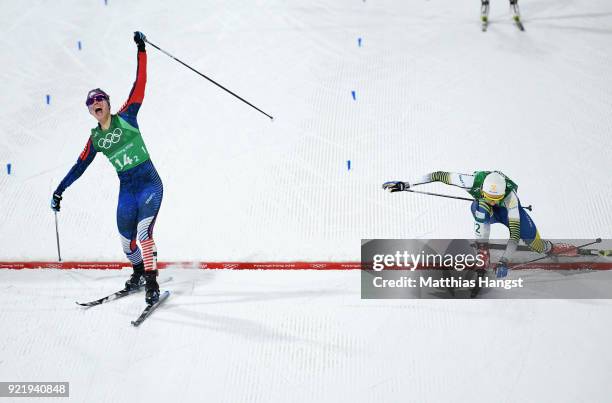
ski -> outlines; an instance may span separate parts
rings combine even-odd
[[[83,303],[79,302],[76,302],[77,305],[85,307],[90,307],[113,301],[138,292],[142,291],[144,287],[144,280],[140,286],[136,289],[131,290],[123,289],[101,298],[88,302]],[[173,279],[171,276],[160,281],[160,285]]]
[[[98,305],[112,301],[141,291],[142,286],[138,288],[131,290],[123,289],[116,292],[105,297],[95,300],[88,302],[82,303],[77,301],[76,304],[85,307],[90,307]]]
[[[612,256],[612,249],[596,249],[578,248],[578,253],[579,255],[598,256]]]
[[[525,31],[525,29],[521,21],[519,16],[518,15],[514,15],[513,18],[513,20],[517,28],[521,31]]]
[[[167,299],[170,294],[170,292],[166,290],[160,295],[159,299],[156,303],[149,305],[148,304],[140,315],[136,320],[131,322],[132,325],[136,327],[140,325],[148,316],[150,316],[153,311]]]

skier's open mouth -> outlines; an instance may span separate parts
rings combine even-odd
[[[97,107],[96,109],[95,107],[95,113],[102,112],[102,108],[101,107]]]

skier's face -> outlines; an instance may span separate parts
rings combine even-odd
[[[95,100],[92,105],[88,105],[89,113],[96,118],[99,122],[103,122],[107,120],[110,113],[110,106],[107,99],[101,99],[99,100]]]
[[[494,198],[489,196],[485,193],[483,192],[482,196],[486,203],[491,206],[494,206],[500,203],[503,199],[498,198]]]

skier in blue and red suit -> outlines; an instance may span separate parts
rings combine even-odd
[[[116,170],[120,181],[120,187],[116,219],[124,252],[133,266],[133,273],[125,285],[125,289],[132,290],[141,287],[144,280],[146,291],[146,302],[151,305],[159,300],[159,287],[157,281],[157,253],[153,235],[153,230],[163,197],[163,186],[143,141],[137,120],[137,115],[143,101],[145,92],[147,55],[145,49],[145,36],[140,32],[134,32],[134,40],[138,46],[137,58],[138,62],[137,75],[128,99],[116,114],[110,114],[109,95],[99,88],[89,91],[85,102],[90,114],[98,121],[98,125],[92,129],[85,148],[74,165],[54,192],[51,204],[53,210],[60,211],[60,203],[64,191],[81,176],[99,152],[104,153]],[[141,242],[138,248],[137,240]]]

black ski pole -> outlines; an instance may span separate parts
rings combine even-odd
[[[550,255],[546,255],[541,257],[540,257],[526,262],[515,266],[511,267],[511,269],[515,269],[519,267],[545,259],[550,257]],[[581,245],[575,247],[579,249],[598,243],[602,242],[602,238],[598,238],[588,243]]]
[[[232,95],[237,98],[266,116],[272,120],[273,120],[273,117],[252,104],[236,94],[213,80],[185,63],[146,39],[144,41],[160,51],[178,62],[201,76]]]
[[[55,221],[56,237],[57,247],[58,257],[58,261],[60,262],[62,261],[61,257],[60,248],[59,234],[58,230],[58,226],[57,211],[55,211]]]
[[[447,198],[469,201],[473,202],[474,200],[475,199],[469,198],[456,196],[441,194],[429,192],[413,190],[411,189],[405,189],[404,191],[421,194],[429,195]],[[532,211],[532,205],[528,205],[530,206],[522,207],[530,211]]]

